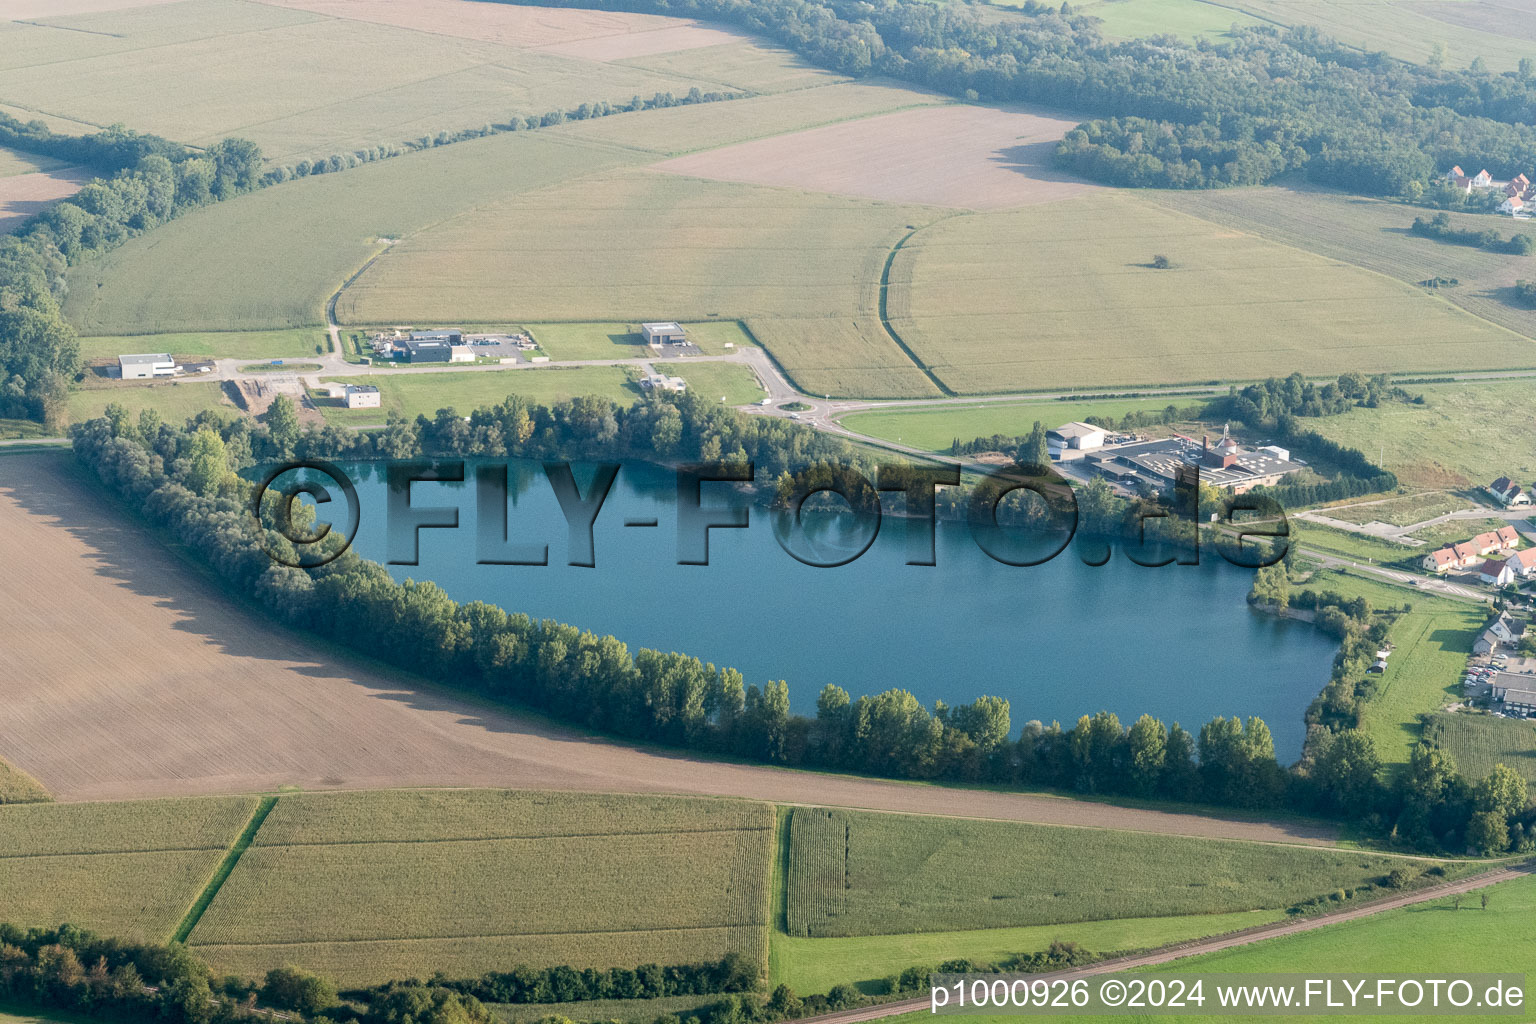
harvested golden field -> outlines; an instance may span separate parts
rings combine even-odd
[[[780,186],[893,201],[975,209],[1000,209],[1048,202],[1078,195],[1100,187],[1055,172],[1050,166],[1052,147],[1079,120],[1018,108],[995,108],[967,105],[950,105],[911,110],[806,130],[670,160],[656,165],[657,169],[696,177]]]
[[[738,39],[719,39],[706,48],[675,48],[669,51],[653,51],[648,55],[635,53],[624,63],[657,72],[701,78],[727,87],[755,93],[779,93],[847,81],[844,75],[812,64],[790,51]],[[624,40],[590,40],[549,50],[592,59],[615,59],[602,56],[600,47]],[[644,41],[644,36],[636,36],[631,46]]]
[[[88,169],[76,167],[62,167],[54,170],[26,173],[15,173],[0,177],[0,233],[6,232],[60,200],[73,195],[94,176]]]
[[[635,94],[682,93],[708,80],[576,58],[516,45],[236,0],[191,0],[171,6],[137,8],[12,25],[0,34],[0,94],[7,102],[98,124],[119,122],[199,146],[236,134],[257,142],[271,160],[286,161],[411,139],[599,101],[626,102]],[[702,43],[741,38],[684,24],[681,30],[705,33]],[[502,7],[467,3],[456,8]]]
[[[1092,196],[1018,211],[951,218],[919,231],[898,252],[890,270],[888,312],[892,327],[923,362],[957,393],[1056,387],[1161,384],[1282,376],[1299,369],[1320,376],[1349,371],[1429,372],[1536,365],[1536,344],[1397,280],[1154,205],[1138,197],[1106,191]],[[1166,255],[1172,268],[1153,269],[1155,255]]]
[[[496,3],[468,3],[463,0],[411,0],[410,4],[392,0],[258,0],[269,5],[307,11],[333,18],[367,22],[522,48],[554,46],[581,40],[649,33],[698,25],[693,20],[623,12],[541,7]]]
[[[841,82],[783,93],[758,96],[723,103],[683,106],[645,112],[639,117],[611,117],[568,123],[554,130],[560,134],[595,142],[606,142],[665,155],[677,155],[911,107],[948,103],[946,97],[878,82]]]
[[[4,17],[10,20],[16,20],[63,16],[133,8],[180,2],[182,0],[7,0],[3,9]]]
[[[1156,201],[1213,222],[1386,275],[1412,285],[1434,278],[1456,278],[1460,284],[1436,289],[1433,296],[1461,307],[1474,315],[1526,336],[1536,337],[1536,326],[1530,311],[1519,304],[1514,294],[1514,282],[1535,273],[1527,257],[1499,253],[1414,235],[1408,229],[1418,212],[1399,203],[1353,196],[1318,188],[1276,187],[1175,191],[1155,194]],[[1500,223],[1487,215],[1450,214],[1455,229],[1483,231]]]
[[[315,646],[312,640],[254,617],[228,600],[208,579],[193,573],[82,479],[68,455],[49,453],[0,456],[0,558],[14,583],[0,590],[0,645],[7,653],[7,713],[0,721],[0,756],[32,775],[61,800],[269,791],[288,784],[311,789],[482,786],[593,792],[684,793],[1285,842],[1331,843],[1331,829],[1299,822],[1267,823],[1147,810],[1020,794],[921,786],[710,761],[690,755],[630,748],[461,698],[424,680],[400,678]]]
[[[624,61],[664,54],[741,43],[742,35],[729,29],[692,23],[683,23],[640,31],[632,31],[546,44],[538,48],[544,52],[601,62]],[[751,44],[744,44],[750,49],[757,49]]]

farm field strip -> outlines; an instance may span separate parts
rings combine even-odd
[[[818,938],[1068,923],[1109,919],[1279,909],[1319,894],[1378,881],[1395,862],[1375,854],[1299,850],[1169,837],[1128,837],[1111,833],[1066,833],[1049,827],[966,820],[943,820],[864,812],[795,807],[789,824],[788,925],[790,935]],[[1020,862],[1032,865],[1026,874],[1016,870]]]
[[[558,948],[591,947],[581,962],[597,967],[623,963],[632,942],[667,936],[717,957],[729,948],[764,952],[772,810],[768,805],[694,799],[492,791],[421,792],[284,796],[233,869],[190,936],[194,949],[222,964],[225,957],[336,956],[348,948],[375,950],[394,943],[396,956],[421,943],[436,950],[455,943],[482,950],[510,944],[528,950],[549,942]],[[518,828],[532,833],[527,839],[497,837]],[[468,973],[479,973],[498,961],[488,958]],[[587,865],[588,871],[572,873],[571,864]],[[404,835],[386,839],[397,826]]]
[[[192,0],[170,7],[96,13],[8,27],[0,65],[0,98],[97,123],[130,122],[138,129],[201,145],[235,133],[259,143],[269,159],[287,160],[385,143],[503,120],[510,113],[536,115],[590,101],[624,102],[634,94],[686,93],[691,86],[712,84],[696,77],[562,55],[554,52],[267,4],[217,0]],[[661,19],[678,46],[741,39],[740,35]],[[184,76],[173,91],[167,75]],[[86,30],[60,32],[51,26]]]
[[[954,104],[917,108],[808,129],[676,158],[656,165],[657,170],[698,177],[944,207],[995,209],[1050,202],[1098,190],[1102,187],[1052,171],[1049,156],[1057,140],[1078,122],[1028,108],[995,108]]]
[[[1159,194],[1155,201],[1212,222],[1256,234],[1267,239],[1370,270],[1413,285],[1436,278],[1455,278],[1460,284],[1436,289],[1431,296],[1526,337],[1535,336],[1528,311],[1512,302],[1514,282],[1525,273],[1525,259],[1416,236],[1407,231],[1413,219],[1429,213],[1402,204],[1341,194],[1321,188],[1289,188],[1273,186],[1244,189],[1240,198],[1220,190]],[[1485,230],[1498,221],[1487,215],[1452,213],[1451,218],[1455,228]]]
[[[1536,349],[1529,341],[1399,282],[1182,214],[1129,195],[1109,193],[1021,210],[949,218],[920,230],[898,252],[890,270],[889,315],[892,327],[945,384],[960,393],[1051,387],[1148,385],[1287,374],[1302,366],[1315,375],[1358,371],[1461,370],[1469,364],[1496,367],[1536,364]],[[1188,344],[1190,336],[1223,337],[1223,344],[1208,349]],[[1166,255],[1174,265],[1165,271],[1151,268],[1154,254]],[[1090,341],[1084,343],[1084,311],[1091,309]]]
[[[541,131],[494,136],[392,158],[347,171],[288,182],[197,211],[73,270],[64,312],[82,334],[250,331],[305,327],[322,321],[325,302],[341,283],[383,248],[378,238],[404,238],[429,226],[514,194],[642,159],[638,155]],[[241,237],[241,247],[222,245],[218,239]],[[466,319],[464,309],[446,313],[453,322]]]

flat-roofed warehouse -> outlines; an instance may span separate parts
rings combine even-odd
[[[641,324],[641,334],[648,345],[659,347],[666,344],[682,345],[687,343],[684,329],[676,322],[650,322]]]
[[[148,379],[159,376],[171,376],[175,374],[176,365],[170,354],[161,353],[157,354],[123,354],[118,357],[122,379]]]
[[[1165,489],[1172,487],[1181,467],[1199,466],[1201,483],[1242,493],[1258,486],[1272,486],[1287,475],[1305,468],[1303,464],[1291,461],[1286,450],[1270,446],[1256,448],[1243,446],[1225,434],[1214,446],[1204,439],[1199,443],[1181,436],[1118,445],[1095,451],[1084,458],[1089,468],[1112,478],[1127,481],[1143,481],[1154,488]]]

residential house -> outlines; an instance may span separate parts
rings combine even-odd
[[[1512,215],[1526,215],[1528,206],[1519,195],[1510,195],[1497,207],[1497,212]]]
[[[1529,578],[1536,575],[1536,548],[1528,548],[1522,551],[1510,554],[1505,563],[1518,578]]]
[[[1461,567],[1457,555],[1450,546],[1432,552],[1422,558],[1422,564],[1426,570],[1442,574]]]
[[[1531,188],[1531,181],[1522,173],[1517,175],[1506,184],[1504,191],[1507,197],[1524,197],[1525,193]]]
[[[1531,505],[1531,495],[1508,476],[1497,478],[1484,489],[1506,507],[1525,506]]]
[[[1515,574],[1507,562],[1495,559],[1490,559],[1482,563],[1478,570],[1478,577],[1481,582],[1496,586],[1502,586],[1515,580]]]

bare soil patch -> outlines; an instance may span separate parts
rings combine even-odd
[[[84,167],[67,167],[49,171],[11,175],[0,179],[0,233],[6,232],[45,209],[51,204],[74,194],[95,175]]]
[[[1017,108],[943,105],[835,124],[676,158],[654,165],[657,170],[706,178],[792,187],[893,201],[976,209],[997,209],[1037,204],[1071,197],[1098,187],[1051,170],[1050,159],[1054,144],[1079,122],[1068,118]]]
[[[642,42],[635,51],[621,56],[639,56],[742,39],[741,35],[712,28],[702,28],[692,20],[634,13],[538,7],[456,0],[329,0],[259,0],[270,5],[305,10],[334,17],[376,23],[442,35],[525,48],[547,48],[554,52],[585,58],[588,54],[559,48],[579,41],[673,32],[673,36],[659,36],[647,50]],[[591,59],[611,60],[619,57],[604,56]]]
[[[1332,831],[1313,825],[1245,821],[1087,803],[1069,799],[898,783],[709,761],[690,755],[630,747],[593,738],[532,718],[493,709],[316,649],[303,639],[245,611],[115,509],[67,454],[51,453],[0,457],[0,559],[8,580],[0,592],[0,649],[6,653],[0,756],[35,777],[60,800],[110,799],[270,790],[286,785],[323,789],[429,786],[486,786],[581,791],[695,794],[1278,842],[1331,843]]]

